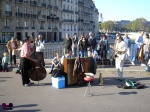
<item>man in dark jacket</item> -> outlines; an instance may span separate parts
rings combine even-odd
[[[66,34],[66,38],[64,38],[63,42],[64,50],[64,54],[66,54],[68,50],[71,50],[72,44],[72,40],[69,36],[69,34]]]
[[[92,50],[93,53],[94,51],[95,50],[97,45],[96,38],[92,37],[92,32],[89,33],[89,38],[88,39],[89,45]]]

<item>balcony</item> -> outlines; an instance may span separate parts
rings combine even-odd
[[[16,27],[16,30],[22,30],[24,28],[22,27]]]
[[[78,1],[78,4],[83,5],[84,5],[84,2]]]
[[[30,5],[37,5],[37,2],[35,1],[30,1]]]
[[[53,6],[55,7],[53,8],[58,10],[58,6]]]
[[[5,11],[5,16],[12,16],[12,11]]]
[[[49,5],[46,7],[51,8],[52,8],[52,5]]]
[[[24,27],[24,29],[29,29],[29,27]]]
[[[75,10],[75,14],[78,14],[77,10],[76,12]]]
[[[67,19],[63,19],[63,22],[74,22],[74,20]]]
[[[24,1],[24,3],[30,3],[28,1]]]
[[[40,29],[44,29],[45,28],[41,26]]]
[[[78,19],[78,22],[84,22],[84,19]]]
[[[35,29],[35,27],[31,27],[31,29]]]
[[[41,3],[41,6],[46,7],[46,3]]]
[[[36,19],[37,15],[36,17],[36,14],[30,14],[30,16],[32,19]]]
[[[72,10],[64,9],[63,8],[63,12],[73,13],[73,11]]]
[[[55,16],[47,16],[47,19],[54,20],[59,20],[59,17]]]
[[[23,0],[14,0],[19,3],[23,3]]]
[[[24,15],[22,13],[18,12],[16,12],[16,17],[22,17]]]
[[[24,13],[24,18],[29,18],[30,16],[30,14]]]
[[[4,26],[5,29],[10,29],[10,26]]]

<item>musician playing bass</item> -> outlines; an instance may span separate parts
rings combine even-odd
[[[124,63],[126,52],[127,49],[126,44],[122,39],[122,38],[119,34],[116,38],[116,43],[115,47],[110,45],[110,47],[114,49],[116,53],[116,57],[115,64],[118,76],[117,80],[122,81],[123,79],[123,69]]]
[[[20,56],[21,56],[20,62],[21,74],[22,78],[22,82],[23,86],[29,86],[31,84],[29,78],[28,74],[28,70],[29,70],[31,66],[30,65],[30,60],[36,62],[36,60],[31,58],[30,57],[31,51],[32,53],[33,48],[31,48],[30,41],[30,37],[27,36],[25,40],[25,42],[22,47],[21,50]]]

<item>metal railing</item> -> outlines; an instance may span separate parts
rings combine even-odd
[[[44,59],[53,59],[53,58],[57,52],[58,53],[59,53],[60,56],[64,55],[63,54],[63,46],[62,42],[55,42],[51,43],[47,43],[43,44],[45,45],[44,55]],[[0,43],[0,57],[4,56],[3,55],[3,52],[7,51],[6,44],[4,43]],[[130,50],[131,56],[130,54],[131,60],[135,54],[135,44],[132,44],[130,48]],[[18,53],[17,58],[19,58],[19,54]]]

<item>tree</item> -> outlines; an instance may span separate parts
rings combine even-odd
[[[147,25],[147,20],[143,18],[137,18],[137,19],[129,23],[126,28],[131,31],[138,31],[142,30],[149,31],[149,27]]]
[[[113,31],[115,29],[115,25],[113,21],[107,21],[102,23],[100,28],[103,30],[105,30],[106,33],[106,31],[110,32],[108,31]]]

